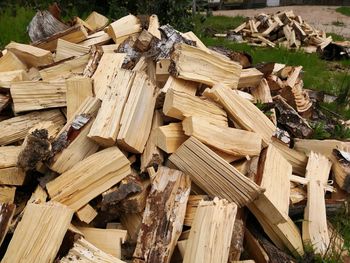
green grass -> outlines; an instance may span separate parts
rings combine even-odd
[[[347,7],[344,6],[337,8],[336,11],[337,12],[347,16],[350,16],[350,7]]]
[[[224,16],[210,16],[206,17],[202,16],[196,16],[194,20],[195,30],[196,34],[200,37],[207,32],[211,30],[213,30],[217,32],[218,33],[222,33],[234,28],[241,24],[245,21],[245,18],[241,16],[232,17]]]

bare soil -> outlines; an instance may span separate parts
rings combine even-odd
[[[260,13],[265,13],[270,14],[275,13],[278,11],[293,10],[295,14],[300,15],[305,21],[319,30],[323,30],[328,33],[333,33],[344,36],[346,38],[350,38],[350,17],[346,16],[335,11],[338,6],[283,6],[281,7],[271,7],[255,9],[235,10],[225,10],[215,11],[213,15],[237,16],[240,15],[240,16],[251,17]],[[332,24],[338,21],[341,26],[337,26]]]

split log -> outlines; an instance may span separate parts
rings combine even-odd
[[[217,196],[229,200],[230,202],[234,202],[241,207],[251,202],[259,196],[264,190],[247,178],[232,166],[199,141],[193,137],[190,137],[187,141],[180,146],[175,153],[170,156],[169,160],[185,173],[190,175],[192,180],[202,189],[207,193],[213,197]]]
[[[209,199],[207,195],[190,195],[188,199],[185,217],[184,219],[184,223],[182,223],[186,226],[191,226],[193,222],[199,203],[203,200],[208,201]]]
[[[258,70],[259,69],[253,68],[249,68],[247,69],[242,69],[239,79],[238,86],[238,88],[248,88],[248,87],[252,88],[256,88],[259,84],[263,77],[263,73]]]
[[[170,75],[169,70],[171,64],[171,60],[167,58],[165,59],[159,59],[156,63],[156,81],[159,83],[163,83],[167,81]]]
[[[6,203],[13,204],[14,202],[15,195],[16,191],[16,187],[0,186],[0,203]]]
[[[33,67],[37,67],[47,65],[53,63],[53,57],[50,51],[49,51],[35,47],[30,45],[22,44],[14,42],[9,43],[5,48],[9,51],[16,55],[23,63],[27,65],[28,68]]]
[[[28,204],[24,212],[22,220],[19,223],[16,229],[5,254],[2,260],[5,263],[20,262],[24,260],[28,262],[54,262],[55,257],[63,240],[65,234],[70,224],[73,215],[73,211],[64,205],[49,202],[51,203],[39,204]]]
[[[4,240],[7,233],[13,217],[14,215],[16,206],[14,204],[4,203],[0,203],[0,246]]]
[[[187,116],[196,116],[205,118],[209,122],[218,126],[228,126],[227,119],[227,115],[225,111],[213,102],[208,100],[204,100],[200,98],[183,92],[172,90],[171,89],[167,91],[163,107],[163,111],[165,115],[171,117],[182,120]]]
[[[148,32],[152,33],[151,34],[159,39],[161,39],[161,34],[158,28],[160,27],[159,20],[157,15],[154,14],[149,17],[149,21]]]
[[[220,83],[225,86],[232,89],[237,88],[242,67],[237,63],[208,53],[198,48],[183,44],[176,44],[175,49],[171,57],[173,64],[170,71],[173,76],[183,79],[195,81],[211,86],[215,85],[216,83]]]
[[[229,255],[228,262],[235,262],[235,261],[240,259],[244,249],[243,244],[244,246],[244,239],[246,227],[246,213],[245,208],[241,208],[243,209],[238,209],[237,212],[233,228],[233,232],[231,240]]]
[[[46,187],[52,200],[65,204],[74,210],[77,210],[85,205],[94,198],[111,187],[119,182],[129,174],[130,174],[130,164],[128,160],[117,147],[111,147],[94,154],[79,162],[72,168],[65,172],[55,179],[47,184]]]
[[[93,124],[88,135],[89,138],[95,141],[99,144],[103,146],[111,146],[116,143],[117,137],[120,127],[120,123],[125,104],[128,98],[129,93],[134,80],[135,74],[131,71],[120,69],[115,73],[116,75],[112,76],[109,86],[107,89],[102,101],[101,107]]]
[[[195,46],[203,50],[204,51],[208,52],[206,53],[211,53],[211,50],[205,46],[203,42],[191,31],[187,32],[181,35],[187,39],[194,41],[196,45]]]
[[[136,153],[142,153],[150,133],[152,120],[156,99],[155,90],[156,88],[144,72],[137,72],[134,81],[130,89],[130,93],[124,108],[123,114],[120,121],[120,130],[117,137],[117,141],[119,146],[128,151]],[[136,137],[135,135],[135,131],[139,131]]]
[[[4,185],[19,186],[23,185],[24,182],[26,177],[26,173],[21,168],[14,166],[10,167],[4,168],[0,168],[0,185]],[[5,148],[3,147],[0,148],[0,152],[2,155],[2,148]]]
[[[129,238],[131,241],[136,243],[138,235],[142,222],[142,214],[144,213],[140,212],[142,213],[123,213],[120,218],[120,220],[122,224],[127,230],[129,237]]]
[[[30,77],[25,70],[22,69],[18,70],[6,71],[0,72],[0,87],[4,89],[9,89],[12,82],[27,80],[31,79],[30,78]]]
[[[131,195],[124,199],[119,203],[117,205],[119,210],[123,213],[140,213],[144,211],[146,205],[146,201],[150,190],[150,180],[143,180],[140,186],[141,188],[140,192]]]
[[[90,49],[90,47],[86,47],[82,45],[73,43],[67,41],[62,39],[58,39],[56,51],[55,61],[58,61],[72,57],[77,57],[82,56],[89,53]]]
[[[171,153],[175,152],[188,137],[184,134],[183,130],[182,125],[181,123],[170,123],[170,124],[163,126],[158,127],[156,133],[156,145],[161,149],[167,153]]]
[[[214,201],[200,201],[191,229],[189,237],[187,241],[183,263],[190,263],[205,262],[212,263],[216,262],[219,263],[227,263],[229,255],[229,250],[237,209],[237,205],[234,203],[229,203],[225,200],[220,200],[215,197]]]
[[[76,215],[80,221],[81,221],[88,224],[96,217],[98,213],[97,212],[91,205],[88,204],[84,206],[83,207],[76,211]]]
[[[97,31],[102,29],[108,25],[109,19],[106,17],[100,14],[95,11],[93,11],[85,20],[86,23],[91,27],[93,31]]]
[[[63,116],[60,111],[55,109],[56,110],[42,111],[37,111],[11,118],[0,122],[0,145],[5,145],[19,141],[24,139],[30,129],[34,126],[43,121],[51,121],[61,125],[65,123],[65,120]]]
[[[145,52],[149,50],[151,47],[151,45],[154,45],[154,42],[157,41],[153,35],[151,33],[144,29],[139,35],[135,42],[134,47],[137,50],[141,52]]]
[[[350,191],[350,153],[348,152],[341,151],[337,149],[334,149],[332,153],[332,157],[331,159],[333,164],[332,166],[332,170],[337,184],[344,190],[349,193]]]
[[[14,54],[10,51],[7,51],[6,54],[1,57],[0,58],[0,72],[14,71],[17,70],[27,70],[27,66]]]
[[[225,153],[236,156],[256,156],[260,154],[261,148],[261,137],[255,133],[237,129],[226,127],[213,125],[208,122],[204,118],[195,116],[193,117],[188,117],[183,120],[182,125],[184,131],[186,136],[192,136],[196,138],[203,143]]]
[[[270,262],[270,259],[267,253],[261,244],[260,244],[258,239],[252,234],[248,228],[247,229],[246,227],[244,239],[245,237],[245,249],[248,253],[250,257],[254,259],[256,263],[266,263]]]
[[[331,162],[324,156],[311,152],[308,161],[305,178],[309,180],[307,188],[307,204],[304,213],[304,219],[302,227],[303,235],[303,241],[310,244],[314,248],[316,253],[323,255],[328,249],[330,241],[328,232],[325,200],[324,193],[325,195],[324,185],[327,184],[328,179],[331,167]]]
[[[66,107],[66,86],[65,82],[58,82],[36,81],[22,81],[22,82],[11,83],[11,95],[13,102],[14,112],[18,113],[20,112],[36,110],[52,108],[59,107]],[[29,96],[31,99],[27,100]]]
[[[91,78],[95,72],[97,68],[103,53],[102,51],[94,46],[93,46],[90,51],[91,55],[87,64],[83,72],[83,76],[86,77]]]
[[[190,178],[182,172],[164,167],[159,167],[158,171],[152,183],[152,187],[148,197],[140,231],[138,236],[137,245],[133,255],[135,259],[153,263],[162,262],[170,262],[171,257],[181,232],[186,210],[186,206],[190,190]]]
[[[115,43],[120,43],[130,36],[131,35],[135,34],[141,31],[141,25],[139,20],[136,16],[132,15],[128,15],[123,17],[116,21],[110,24],[107,29],[107,33],[112,37]]]
[[[322,154],[323,155],[330,159],[332,158],[332,153],[334,148],[341,151],[350,152],[350,142],[334,140],[319,140],[295,139],[294,149],[298,151],[304,152],[305,154],[309,155],[311,151]]]
[[[236,94],[229,89],[225,87],[218,84],[211,88],[204,91],[205,96],[212,99],[220,104],[226,110],[228,114],[233,120],[239,124],[239,126],[246,130],[255,132],[261,136],[265,147],[271,140],[272,135],[276,128],[273,123],[269,120],[267,116],[262,113],[254,104]]]
[[[98,32],[88,35],[85,41],[79,42],[80,45],[87,47],[91,47],[103,45],[110,43],[112,39],[108,34],[103,31],[98,31]]]

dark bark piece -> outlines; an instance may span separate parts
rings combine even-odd
[[[0,247],[8,231],[9,227],[10,224],[15,211],[16,206],[13,204],[4,203],[0,203]]]
[[[341,151],[337,149],[333,149],[332,156],[332,160],[333,164],[332,169],[335,179],[337,183],[341,188],[342,189],[348,193],[350,193],[350,152],[347,152]]]
[[[145,211],[143,217],[141,228],[138,236],[137,245],[134,254],[134,259],[148,263],[169,263],[178,239],[182,231],[182,227],[185,215],[187,202],[190,191],[190,181],[189,176],[177,170],[170,169],[166,167],[160,167],[154,179],[150,193],[148,197]]]
[[[237,212],[236,218],[234,223],[232,239],[231,238],[231,243],[228,262],[230,262],[239,261],[241,254],[243,251],[243,246],[245,229],[246,213],[244,209],[245,208],[239,208]]]
[[[252,59],[251,55],[245,52],[241,52],[233,51],[229,49],[222,47],[209,47],[210,49],[215,51],[219,53],[224,55],[229,58],[233,61],[237,62],[241,65],[243,69],[248,68],[252,66],[253,59]]]
[[[90,58],[83,72],[83,76],[86,77],[91,78],[96,70],[98,66],[100,60],[103,54],[103,52],[99,49],[95,47],[97,46],[92,46],[90,53]]]
[[[286,130],[294,136],[298,138],[310,138],[313,133],[313,129],[310,126],[306,119],[302,118],[291,106],[286,103],[284,99],[280,96],[275,96],[277,97],[274,97],[275,108],[277,109],[278,117],[277,119],[278,123],[284,126]]]
[[[134,48],[136,40],[135,37],[131,36],[130,36],[119,45],[117,51],[115,52],[120,53],[126,53],[126,57],[124,59],[122,66],[123,69],[128,69],[130,70],[134,68],[134,67],[141,57],[142,53],[137,50]]]
[[[0,94],[0,112],[6,108],[10,103],[10,96],[8,95]]]
[[[69,28],[69,27],[61,22],[53,16],[50,12],[45,10],[46,11],[38,11],[31,21],[28,26],[28,33],[30,38],[32,42],[35,42],[40,41],[53,35],[57,33],[65,30]]]
[[[348,207],[346,200],[326,199],[325,202],[326,208],[326,212],[327,216],[335,216],[349,208]],[[298,218],[303,217],[305,206],[306,208],[306,200],[304,200],[300,202],[289,207],[289,215],[294,218]]]

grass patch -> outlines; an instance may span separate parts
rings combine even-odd
[[[350,16],[350,7],[347,7],[344,6],[337,8],[336,11],[337,12],[347,16]]]
[[[326,35],[328,36],[326,37],[331,36],[332,36],[333,41],[343,41],[347,39],[342,36],[335,33],[327,33]]]

